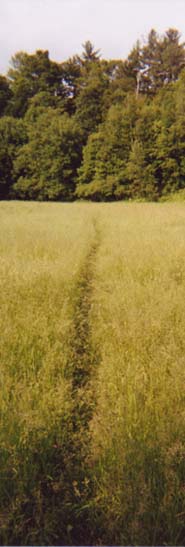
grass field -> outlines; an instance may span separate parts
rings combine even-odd
[[[0,442],[0,545],[181,545],[185,543],[185,284],[185,205],[181,203],[162,203],[158,204],[130,203],[99,204],[81,203],[69,204],[2,202],[0,206],[1,223],[0,240],[0,325],[1,339],[0,352],[1,372],[0,413],[1,417]]]

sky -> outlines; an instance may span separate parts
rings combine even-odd
[[[51,60],[61,62],[75,54],[80,54],[82,50],[82,44],[89,39],[94,45],[96,49],[100,49],[102,58],[111,59],[122,59],[126,58],[137,40],[146,41],[150,28],[155,28],[158,33],[163,34],[169,27],[178,29],[185,42],[185,0],[0,0],[0,73],[5,75],[10,67],[11,57],[18,51],[26,51],[33,54],[37,49],[49,50]]]

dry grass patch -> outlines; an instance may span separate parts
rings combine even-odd
[[[96,381],[97,407],[92,424],[93,446],[93,461],[96,466],[97,494],[95,502],[103,516],[102,522],[104,531],[103,542],[118,544],[179,544],[185,537],[183,518],[185,506],[184,488],[185,468],[185,414],[184,410],[185,396],[185,339],[184,335],[185,313],[184,301],[185,285],[185,210],[183,205],[118,204],[102,206],[101,215],[104,231],[104,240],[98,256],[96,271],[94,317],[94,338],[102,356]]]
[[[64,499],[66,490],[62,476],[65,467],[64,460],[70,457],[69,450],[72,406],[71,386],[71,353],[75,288],[81,268],[94,235],[94,230],[92,221],[93,209],[82,208],[78,205],[37,204],[29,203],[1,203],[0,266],[0,317],[1,345],[0,349],[2,390],[0,400],[1,422],[1,446],[0,455],[1,475],[0,496],[2,515],[1,542],[49,543],[57,537],[61,516],[57,514],[56,504],[59,505],[56,495],[52,500],[52,494],[64,489]]]
[[[185,542],[184,516],[185,512],[185,422],[184,401],[185,368],[184,305],[185,283],[185,206],[179,203],[151,204],[137,203],[99,204],[77,203],[72,204],[22,203],[1,203],[0,263],[1,393],[0,397],[1,429],[0,538],[2,544],[49,545],[103,544],[126,545],[179,545]]]

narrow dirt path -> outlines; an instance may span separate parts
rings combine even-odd
[[[68,450],[68,457],[66,462],[65,479],[69,487],[69,496],[68,503],[69,507],[68,516],[68,544],[78,545],[79,544],[91,544],[91,534],[90,507],[93,491],[93,486],[91,478],[91,471],[88,463],[91,439],[89,425],[95,405],[95,394],[93,389],[91,380],[98,366],[99,358],[97,351],[93,346],[91,332],[91,309],[93,301],[93,288],[94,268],[96,260],[96,256],[101,242],[101,234],[96,219],[94,222],[94,238],[92,242],[80,271],[77,283],[75,287],[74,300],[73,324],[71,334],[71,344],[67,374],[71,382],[72,412],[69,418],[69,426],[70,436]],[[62,537],[60,543],[62,545]]]
[[[72,375],[72,383],[73,399],[77,402],[79,394],[81,396],[84,390],[86,396],[88,387],[92,375],[97,359],[92,343],[91,332],[91,309],[93,297],[93,287],[94,267],[96,259],[96,255],[100,244],[100,233],[95,222],[95,236],[80,272],[78,282],[75,288],[75,294],[74,298],[75,304],[73,326],[73,335],[71,351]]]

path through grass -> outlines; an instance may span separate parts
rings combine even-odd
[[[0,264],[1,391],[0,400],[1,424],[0,464],[1,468],[0,495],[0,544],[48,545],[109,544],[119,545],[138,544],[179,545],[185,542],[184,516],[185,512],[185,424],[184,401],[185,368],[184,305],[185,283],[185,209],[183,204],[69,204],[1,203]]]

